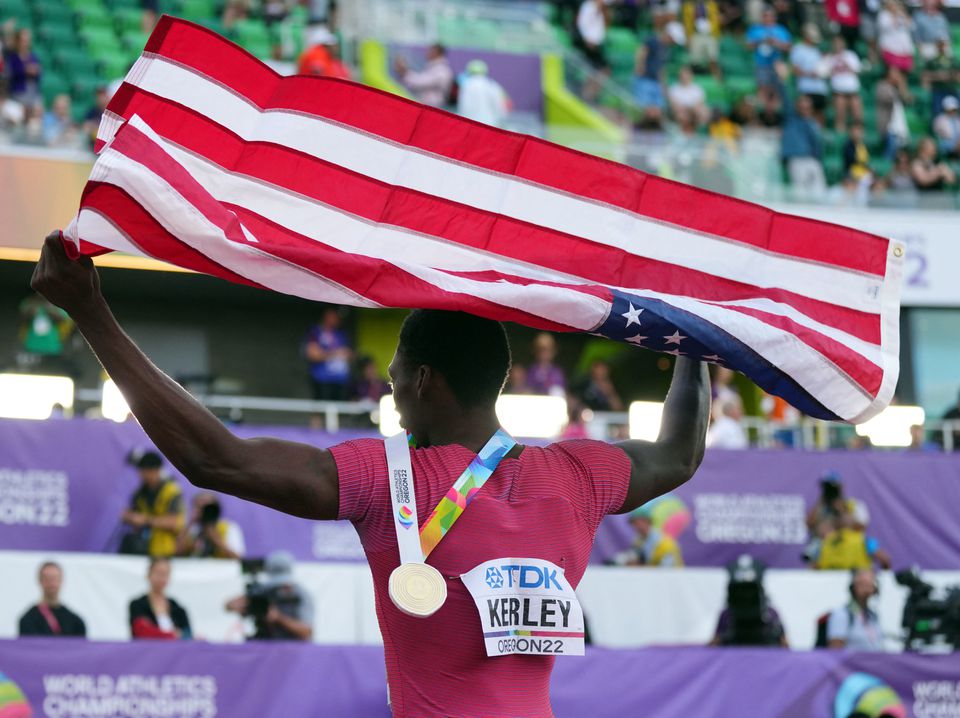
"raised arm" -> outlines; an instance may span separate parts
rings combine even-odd
[[[89,257],[71,261],[65,252],[58,232],[48,235],[31,282],[32,288],[69,313],[110,377],[116,382],[137,420],[167,459],[194,485],[247,499],[293,515],[315,519],[335,519],[338,512],[338,488],[336,466],[331,454],[315,447],[268,438],[244,440],[233,435],[223,424],[179,385],[157,368],[121,329],[101,293],[98,273]]]
[[[630,482],[626,498],[620,512],[630,511],[656,497],[675,489],[690,479],[703,459],[710,404],[709,378],[705,364],[682,356],[677,358],[672,381],[664,405],[660,432],[655,442],[632,440],[617,444],[629,455],[632,466]]]

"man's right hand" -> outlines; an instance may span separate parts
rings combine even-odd
[[[82,257],[73,261],[67,256],[59,230],[49,234],[45,239],[39,260],[31,280],[31,287],[51,302],[73,315],[102,298],[98,273],[89,257]]]

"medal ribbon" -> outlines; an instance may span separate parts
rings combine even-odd
[[[516,440],[501,429],[497,430],[458,478],[440,501],[419,530],[419,557],[413,559],[414,549],[411,539],[415,534],[408,529],[417,519],[414,491],[413,476],[409,455],[409,447],[413,445],[412,439],[402,433],[389,438],[385,442],[390,479],[394,521],[397,532],[401,563],[416,561],[423,562],[451,528],[490,477],[502,459],[516,444]]]

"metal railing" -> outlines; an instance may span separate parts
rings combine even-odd
[[[208,394],[200,394],[195,396],[202,404],[216,413],[250,422],[252,415],[295,416],[299,424],[311,418],[321,416],[326,432],[335,433],[343,429],[344,417],[368,417],[373,426],[379,422],[379,403],[371,401],[320,401],[300,399]],[[793,424],[769,421],[760,417],[747,416],[741,420],[752,447],[761,449],[790,448],[811,451],[821,451],[846,447],[846,440],[855,435],[855,428],[850,424],[807,418]],[[591,412],[585,426],[589,437],[601,440],[621,440],[629,437],[629,421],[627,412]],[[955,436],[960,437],[960,420],[942,421],[925,422],[925,435],[936,437],[936,445],[948,453],[960,447],[956,445]],[[99,405],[101,394],[100,389],[79,389],[76,393],[76,403],[90,407]]]

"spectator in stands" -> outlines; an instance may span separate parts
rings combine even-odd
[[[320,401],[345,401],[348,397],[350,377],[350,365],[353,355],[353,351],[341,326],[342,321],[340,311],[335,307],[329,306],[324,309],[321,320],[311,327],[305,339],[304,352],[307,361],[314,399]]]
[[[582,384],[579,394],[584,405],[588,408],[595,411],[623,411],[623,403],[611,379],[609,366],[605,361],[597,360],[590,365],[589,375]]]
[[[82,126],[82,131],[89,141],[90,147],[93,146],[102,116],[106,109],[109,99],[106,86],[98,86],[95,92],[94,104],[87,113],[84,118]]]
[[[287,551],[275,551],[267,556],[264,566],[265,576],[261,584],[267,591],[264,611],[260,615],[259,607],[251,605],[246,595],[236,597],[227,602],[225,610],[253,617],[257,633],[252,637],[257,640],[286,640],[311,641],[313,633],[314,608],[311,596],[293,577],[294,558]]]
[[[763,583],[765,565],[745,553],[726,567],[729,575],[726,605],[719,616],[715,633],[709,645],[722,646],[779,646],[787,649],[788,644],[782,623],[776,610],[770,603],[766,595]]]
[[[222,516],[222,508],[218,497],[210,492],[202,491],[193,496],[190,520],[178,537],[176,555],[181,556],[234,559],[241,559],[245,553],[245,542],[242,530],[237,523]]]
[[[692,69],[686,65],[680,69],[677,81],[669,87],[668,96],[672,115],[679,124],[696,128],[706,125],[710,116],[710,111],[706,101],[704,89],[694,82]]]
[[[844,180],[858,185],[863,183],[870,185],[873,175],[870,165],[870,154],[864,139],[864,126],[860,123],[856,122],[851,126],[849,136],[843,148]]]
[[[358,363],[358,371],[359,377],[353,388],[353,398],[358,400],[378,402],[385,395],[390,393],[390,386],[382,377],[374,360],[369,357],[362,357]]]
[[[629,521],[638,536],[631,547],[613,557],[610,563],[614,565],[627,566],[683,567],[682,551],[675,539],[653,525],[652,513],[648,505],[643,505],[629,514]]]
[[[820,201],[825,193],[826,183],[822,159],[823,153],[822,129],[814,116],[812,103],[808,97],[802,95],[796,98],[795,104],[792,109],[784,93],[783,105],[785,112],[781,141],[781,156],[786,165],[790,182],[796,198],[813,201]]]
[[[225,30],[230,31],[238,21],[249,19],[251,0],[228,0],[223,6],[223,11],[221,17],[221,21]]]
[[[830,86],[833,96],[835,114],[834,128],[837,133],[846,132],[848,115],[854,124],[861,124],[863,119],[863,106],[860,94],[861,87],[859,76],[861,69],[861,63],[857,54],[848,48],[843,37],[837,34],[832,41],[832,51],[825,59],[824,65],[830,81]]]
[[[845,493],[842,477],[838,472],[830,470],[823,474],[820,479],[820,487],[821,491],[817,501],[808,511],[806,519],[806,524],[809,530],[814,531],[817,526],[825,520],[831,522],[831,528],[836,525],[841,517],[848,515],[853,518],[853,527],[859,530],[864,530],[869,523],[869,510],[863,502],[853,497],[848,497]]]
[[[749,443],[746,432],[742,424],[743,412],[743,405],[739,396],[732,396],[720,402],[720,415],[715,417],[707,434],[706,445],[711,448],[730,449],[748,449]]]
[[[901,147],[896,153],[893,166],[887,176],[883,178],[882,186],[890,194],[899,199],[895,204],[907,206],[915,204],[916,189],[911,170],[912,159],[909,150]]]
[[[948,49],[951,41],[950,28],[949,22],[940,7],[940,0],[923,0],[921,9],[916,10],[913,15],[914,35],[920,57],[926,60],[933,58],[939,51],[939,46],[944,43]]]
[[[499,128],[509,112],[510,106],[509,98],[501,85],[489,76],[488,67],[484,61],[476,59],[469,62],[462,77],[458,91],[457,111],[461,116]]]
[[[936,117],[943,109],[943,101],[947,96],[960,97],[960,62],[952,53],[948,43],[940,42],[937,47],[937,53],[924,63],[921,78],[923,86],[929,90],[932,110],[931,116]]]
[[[750,27],[745,37],[748,47],[754,51],[755,76],[759,95],[764,104],[774,103],[780,92],[781,81],[776,68],[791,47],[791,37],[786,28],[777,23],[775,10],[768,5],[762,10],[761,22]]]
[[[660,127],[666,105],[663,88],[664,69],[669,57],[669,53],[671,45],[682,45],[686,42],[682,25],[671,21],[646,39],[637,51],[633,83],[634,98],[641,109],[642,115],[638,122],[642,128],[655,129]]]
[[[942,102],[942,113],[935,118],[933,125],[933,130],[936,137],[939,149],[946,156],[956,158],[960,155],[960,100],[953,96],[946,96]]]
[[[503,393],[525,395],[532,394],[533,392],[527,380],[527,369],[522,365],[517,363],[513,363],[510,369],[507,382],[507,386]]]
[[[4,68],[8,79],[10,97],[27,107],[42,105],[42,98],[40,91],[41,64],[37,56],[32,49],[32,31],[27,28],[21,28],[16,32],[14,44],[4,53]]]
[[[129,621],[132,639],[192,639],[192,633],[189,618],[183,607],[166,593],[171,574],[171,563],[169,559],[155,557],[150,560],[147,574],[149,589],[146,594],[130,602],[129,607]]]
[[[875,87],[875,112],[877,133],[885,141],[886,156],[889,160],[895,157],[898,149],[906,146],[909,141],[909,132],[904,105],[912,103],[913,99],[909,92],[904,74],[896,66],[888,66],[885,76]]]
[[[9,96],[7,80],[0,69],[0,138],[9,135],[15,134],[24,124],[26,117],[26,109],[23,104],[14,99]]]
[[[827,646],[832,649],[844,649],[852,651],[884,651],[883,635],[878,616],[870,606],[870,599],[878,594],[879,590],[875,573],[871,568],[853,570],[849,587],[850,601],[830,614],[827,626]]]
[[[351,73],[340,58],[339,39],[326,26],[320,25],[309,30],[307,48],[300,57],[298,64],[298,74],[319,76],[343,79],[351,79]]]
[[[718,79],[720,75],[719,56],[719,43],[721,31],[720,11],[716,0],[684,0],[682,7],[682,17],[684,29],[689,42],[689,61],[698,72],[708,68]]]
[[[813,562],[813,567],[822,570],[849,570],[871,568],[874,561],[887,570],[892,566],[889,554],[881,547],[876,539],[867,535],[863,529],[857,528],[859,520],[850,512],[840,515],[833,530],[825,532]]]
[[[583,0],[577,13],[575,42],[591,65],[598,70],[605,70],[608,66],[604,54],[603,46],[605,42],[607,29],[610,19],[610,11],[608,3],[603,0]]]
[[[791,67],[796,79],[796,92],[809,98],[819,122],[822,124],[827,102],[827,84],[822,75],[824,59],[819,47],[821,40],[820,31],[814,23],[806,23],[800,40],[792,47],[789,57]]]
[[[86,637],[86,628],[84,620],[60,602],[60,595],[63,579],[63,570],[57,563],[49,561],[42,564],[38,572],[38,580],[42,593],[40,601],[25,612],[19,620],[19,637],[37,636]]]
[[[958,395],[956,404],[945,413],[941,419],[945,422],[954,422],[955,425],[952,431],[953,447],[953,451],[960,451],[960,393]]]
[[[546,332],[541,332],[535,338],[533,344],[534,361],[527,370],[527,384],[532,394],[543,394],[557,396],[564,396],[566,384],[564,372],[555,362],[557,353],[556,342],[553,336]]]
[[[454,79],[454,74],[447,57],[446,48],[438,43],[431,46],[427,51],[426,62],[421,70],[417,71],[410,69],[405,58],[399,55],[395,60],[394,68],[402,83],[413,95],[416,100],[425,104],[437,107],[441,107],[447,104],[451,95]]]
[[[908,448],[911,451],[926,453],[939,452],[941,449],[937,444],[926,439],[926,431],[923,424],[915,424],[910,427],[911,442]]]
[[[580,398],[572,394],[568,394],[566,398],[567,402],[567,406],[568,420],[559,438],[562,441],[585,439],[591,438],[587,429],[587,420],[586,415],[588,410]]]
[[[21,348],[24,352],[31,355],[43,363],[53,363],[62,358],[66,350],[67,341],[74,329],[74,323],[68,314],[39,295],[31,294],[19,304]]]
[[[932,137],[923,137],[917,145],[916,155],[911,164],[911,170],[916,188],[921,192],[936,191],[941,191],[948,187],[956,184],[957,178],[955,172],[947,163],[938,161],[938,154],[937,145]]]
[[[70,96],[66,94],[59,94],[54,99],[49,110],[43,115],[43,135],[45,143],[50,146],[72,146],[77,144],[78,138],[78,131],[72,117]]]
[[[159,0],[140,0],[140,5],[142,10],[141,23],[141,29],[144,34],[151,33],[157,22],[159,15]]]
[[[184,521],[184,509],[181,488],[175,479],[164,474],[162,457],[155,450],[132,454],[130,460],[139,473],[140,485],[131,498],[129,506],[122,515],[122,521],[133,529],[124,539],[121,548],[121,553],[145,554],[155,558],[173,555],[176,549],[177,537],[182,529]]]
[[[914,44],[912,36],[912,21],[899,0],[884,0],[883,7],[878,16],[878,43],[883,61],[889,66],[895,67],[906,73],[912,72],[914,62]]]

